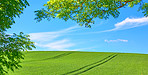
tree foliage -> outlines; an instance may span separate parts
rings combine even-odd
[[[48,3],[43,5],[46,7],[40,10],[35,11],[37,17],[35,18],[38,22],[44,19],[50,20],[52,18],[57,18],[62,19],[66,21],[69,19],[73,20],[80,24],[81,26],[84,25],[87,27],[91,27],[90,24],[93,23],[94,23],[94,18],[107,19],[110,17],[108,16],[114,16],[112,17],[117,18],[119,15],[120,14],[119,9],[127,6],[132,8],[133,6],[138,5],[139,5],[139,7],[138,11],[141,10],[143,11],[144,15],[144,16],[148,16],[148,3],[146,3],[141,0],[50,0],[47,2]]]
[[[19,64],[21,59],[24,59],[24,55],[23,55],[22,51],[29,50],[31,50],[33,46],[34,47],[35,47],[33,43],[34,42],[31,42],[28,35],[24,35],[21,31],[19,35],[18,35],[14,33],[13,35],[9,35],[4,33],[0,33],[0,75],[2,75],[6,73],[7,73],[7,69],[6,71],[5,68],[9,69],[13,71],[14,71],[15,67],[17,69],[22,66],[20,65]]]
[[[11,28],[11,26],[14,22],[15,24],[14,17],[15,19],[18,15],[19,18],[20,14],[24,13],[23,12],[23,9],[27,7],[25,6],[29,6],[29,3],[25,0],[0,0],[0,32],[4,31],[9,28]]]
[[[23,13],[23,9],[27,7],[25,6],[29,6],[29,2],[28,4],[27,0],[0,0],[0,75],[4,75],[9,70],[10,70],[14,71],[15,67],[17,69],[22,66],[20,65],[21,59],[24,59],[24,55],[23,55],[22,51],[29,50],[31,50],[33,46],[35,49],[34,43],[30,41],[29,36],[30,35],[24,35],[23,32],[19,32],[21,33],[19,34],[18,35],[14,33],[15,34],[6,34],[6,30],[12,27],[10,26],[15,23],[14,18],[18,17]]]

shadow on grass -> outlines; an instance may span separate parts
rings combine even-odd
[[[79,73],[73,74],[73,75],[77,75],[85,72],[87,71],[90,70],[107,62],[117,56],[117,54],[113,54],[106,57],[103,59],[88,65],[87,65],[75,70],[74,70],[70,72],[67,72],[67,73],[61,75],[67,75],[67,74],[70,74],[75,72],[78,72]],[[78,72],[79,71],[86,68],[86,67],[89,67],[88,69],[84,70],[84,71]],[[92,65],[94,65],[93,67]],[[100,62],[102,62],[100,63]],[[106,59],[107,59],[107,60]],[[102,61],[103,61],[103,62]],[[95,65],[96,64],[96,65]],[[89,66],[90,66],[90,67]],[[92,66],[92,67],[91,66]]]

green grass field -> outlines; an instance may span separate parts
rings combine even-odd
[[[28,51],[30,52],[25,52],[25,60],[23,60],[21,65],[24,66],[18,70],[15,70],[15,72],[9,71],[9,75],[148,75],[148,54],[140,54],[122,53],[113,53],[95,52],[82,52],[58,51]]]

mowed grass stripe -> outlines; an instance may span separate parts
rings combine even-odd
[[[68,72],[64,74],[61,75],[75,74],[74,75],[80,74],[89,70],[93,68],[103,64],[107,62],[116,56],[118,55],[116,54],[112,54],[104,58],[103,59],[93,63],[87,65],[75,70]],[[80,71],[80,72],[79,73],[79,71]],[[78,72],[78,73],[77,74],[77,72]]]

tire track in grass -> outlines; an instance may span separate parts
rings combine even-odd
[[[41,61],[47,60],[60,58],[71,54],[75,52],[65,52],[65,53],[54,56],[49,58],[38,60],[26,61],[28,62]]]
[[[103,64],[109,61],[118,55],[115,55],[105,61],[101,63],[95,65],[85,70],[75,74],[73,75],[77,75],[85,72],[90,70]]]
[[[44,59],[41,60],[44,60],[55,59],[63,57],[71,54],[75,52],[65,52],[67,53],[60,54],[56,56]]]
[[[89,64],[78,69],[74,70],[70,72],[68,72],[64,74],[61,75],[64,75],[76,72],[87,67],[98,63],[112,56],[113,55],[115,54],[112,54],[108,56],[103,59],[98,61],[91,64]]]
[[[118,55],[117,54],[112,54],[102,59],[102,60],[100,60],[91,64],[89,64],[78,69],[74,70],[70,72],[67,72],[67,73],[61,75],[67,75],[68,74],[74,73],[86,68],[85,68],[90,67],[90,68],[86,69],[87,70],[82,71],[73,75],[77,75],[87,71],[95,67],[96,67],[105,63],[107,62]],[[95,66],[92,66],[92,65],[95,65]],[[108,60],[106,60],[107,58]],[[106,61],[104,61],[105,59]],[[102,63],[100,63],[101,61]],[[92,67],[90,67],[91,65]],[[109,58],[109,59],[108,58]],[[102,62],[103,61],[103,62]],[[96,64],[96,65],[95,65]]]

